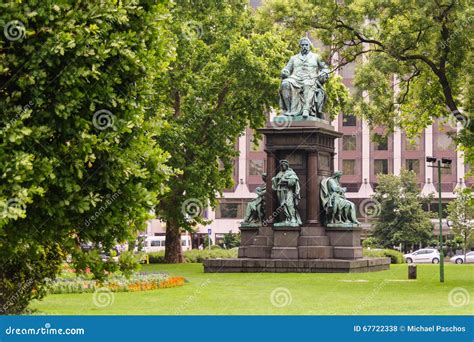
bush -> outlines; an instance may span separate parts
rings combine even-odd
[[[404,263],[403,253],[390,249],[364,249],[362,254],[366,257],[390,257],[392,265],[393,264],[399,264]]]
[[[201,263],[203,260],[217,258],[236,258],[237,254],[238,248],[228,249],[228,250],[220,248],[216,249],[206,250],[199,250],[195,249],[183,252],[184,256],[185,262],[190,263]],[[149,262],[153,264],[156,263],[165,263],[164,255],[164,251],[161,252],[149,253]]]

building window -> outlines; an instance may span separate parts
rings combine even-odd
[[[378,150],[380,151],[385,150],[383,151],[388,150],[388,136],[384,136],[379,134],[375,134],[374,137],[373,142],[374,146],[374,150]]]
[[[356,121],[357,121],[355,116],[350,114],[343,114],[343,126],[356,126]]]
[[[216,218],[233,219],[237,219],[242,218],[242,203],[243,202],[240,201],[236,202],[223,202],[219,203],[219,204],[216,211]]]
[[[406,162],[406,169],[410,171],[414,171],[418,176],[420,172],[420,163],[419,159],[407,159]]]
[[[418,151],[420,146],[420,139],[421,138],[417,137],[413,139],[410,139],[406,138],[405,143],[406,141],[406,145],[405,147],[406,151]]]
[[[249,174],[252,175],[261,175],[264,171],[264,160],[249,160]]]
[[[388,160],[386,159],[375,159],[374,162],[374,174],[388,174]]]
[[[343,150],[346,151],[353,151],[357,149],[357,147],[356,136],[350,135],[346,135],[344,136],[343,137]]]
[[[436,145],[437,149],[441,151],[455,150],[455,146],[451,137],[446,133],[441,132],[437,134]]]
[[[345,159],[347,160],[343,160],[343,174],[346,175],[355,175],[355,160],[353,159]]]

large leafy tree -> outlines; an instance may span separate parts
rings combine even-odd
[[[156,91],[173,53],[170,44],[166,4],[153,1],[89,1],[46,3],[33,1],[27,3],[7,2],[0,3],[0,19],[3,34],[0,39],[0,165],[0,311],[14,313],[24,310],[29,300],[42,296],[45,277],[55,277],[66,255],[80,256],[78,245],[82,242],[93,242],[107,249],[131,236],[143,226],[160,193],[165,191],[163,184],[171,172],[165,164],[168,155],[156,145],[155,138],[161,129],[161,102]],[[97,276],[114,269],[114,263],[98,266],[92,259],[87,263],[76,261],[77,266],[90,266]]]
[[[180,236],[182,229],[192,230],[196,225],[203,222],[203,210],[208,204],[215,205],[216,195],[224,189],[232,186],[233,161],[236,155],[235,142],[246,127],[256,128],[265,125],[265,113],[277,102],[278,76],[288,54],[285,44],[271,32],[259,33],[254,31],[254,20],[246,0],[229,2],[199,1],[187,1],[177,2],[171,12],[176,46],[176,59],[170,66],[169,76],[160,91],[168,95],[165,103],[173,109],[168,117],[166,129],[159,138],[159,144],[171,154],[168,164],[181,171],[168,182],[170,192],[161,199],[156,211],[158,216],[166,222],[166,245],[165,258],[167,262],[182,262]]]
[[[454,128],[459,121],[464,128],[458,141],[466,153],[468,163],[474,162],[473,148],[474,122],[472,114],[473,92],[472,71],[473,6],[466,0],[405,1],[397,0],[378,1],[366,0],[346,0],[342,1],[326,0],[269,0],[261,10],[268,21],[276,22],[293,31],[306,30],[324,42],[338,61],[339,67],[352,62],[359,63],[355,83],[360,91],[354,105],[355,112],[367,119],[372,126],[381,124],[389,128],[387,132],[397,126],[401,127],[414,136],[436,118],[445,118]]]
[[[417,181],[416,174],[412,171],[402,171],[400,176],[392,175],[378,175],[379,182],[376,191],[372,197],[377,205],[377,210],[378,216],[374,226],[373,236],[385,247],[393,247],[402,244],[404,249],[414,244],[426,244],[431,240],[433,227],[429,216],[422,208],[422,203],[430,201],[430,197],[426,198],[422,197]]]

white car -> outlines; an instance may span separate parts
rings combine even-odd
[[[461,264],[465,262],[468,263],[474,263],[474,251],[473,251],[466,253],[466,257],[463,255],[456,255],[451,258],[451,262],[458,264]],[[465,259],[467,260],[464,260]]]
[[[424,248],[426,249],[421,249],[416,251],[412,253],[406,254],[404,256],[405,261],[408,263],[432,263],[436,264],[439,263],[440,259],[440,255],[438,250],[431,248]]]

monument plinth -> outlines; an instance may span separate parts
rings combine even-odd
[[[361,228],[356,216],[355,205],[345,197],[346,189],[340,186],[341,171],[334,172],[335,140],[344,135],[335,130],[326,119],[323,111],[326,95],[323,85],[328,79],[329,69],[318,55],[310,51],[310,42],[307,38],[300,39],[301,53],[292,57],[282,72],[282,82],[280,90],[280,104],[282,113],[271,120],[266,127],[258,130],[265,138],[265,149],[267,156],[267,170],[263,176],[264,184],[256,189],[257,198],[248,204],[244,221],[241,225],[242,242],[237,259],[204,260],[204,272],[361,272],[385,270],[389,268],[390,258],[363,258],[360,237]]]

